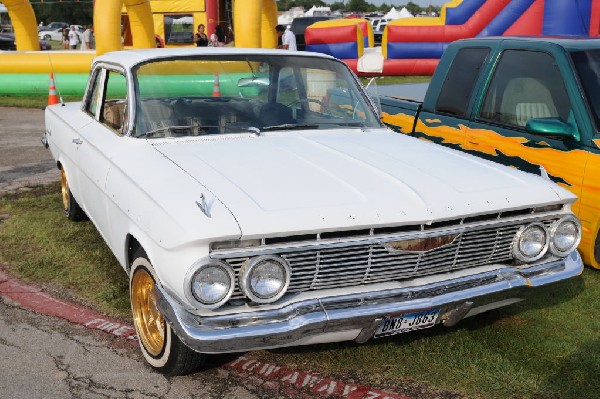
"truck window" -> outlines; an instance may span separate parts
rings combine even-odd
[[[596,126],[600,126],[600,50],[588,50],[586,51],[579,51],[571,53],[571,57],[581,84],[585,93],[593,115]]]
[[[479,72],[486,58],[490,51],[489,48],[463,48],[456,54],[442,87],[435,109],[436,113],[449,114],[461,117],[465,116],[471,97],[475,83],[479,75]],[[474,71],[471,73],[465,73],[465,71]]]
[[[523,128],[530,118],[559,118],[564,122],[575,123],[569,98],[560,71],[553,58],[549,53],[527,50],[506,50],[501,56],[488,88],[481,111],[480,119],[486,121]]]

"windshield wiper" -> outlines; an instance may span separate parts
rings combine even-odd
[[[149,138],[158,137],[156,138],[171,137],[176,137],[195,136],[204,135],[208,134],[208,129],[212,126],[198,125],[189,125],[185,126],[179,125],[175,125],[169,126],[161,127],[135,136],[140,138],[142,137]],[[157,134],[161,132],[165,132],[162,134]],[[197,130],[192,133],[195,128]]]
[[[361,128],[365,127],[365,124],[361,122],[322,122],[324,123],[319,123],[321,124],[334,125],[352,127],[357,127]]]
[[[260,129],[261,132],[267,131],[280,130],[290,130],[313,129],[318,129],[320,125],[314,124],[281,124],[279,125],[265,126]]]

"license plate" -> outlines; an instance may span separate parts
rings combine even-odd
[[[439,314],[439,309],[433,309],[435,310],[430,310],[393,316],[384,319],[375,333],[374,338],[382,337],[415,330],[427,328],[434,326]]]

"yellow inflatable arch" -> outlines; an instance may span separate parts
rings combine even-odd
[[[122,49],[120,26],[121,22],[121,9],[125,6],[130,22],[134,48],[150,48],[155,47],[154,29],[150,0],[104,0],[94,3],[94,24],[96,40],[96,54],[101,54]],[[275,28],[277,17],[276,4],[274,0],[233,0],[233,16],[236,41],[236,47],[271,48],[276,47],[277,39]],[[13,24],[18,51],[30,51],[39,50],[38,34],[36,18],[29,0],[3,0]]]

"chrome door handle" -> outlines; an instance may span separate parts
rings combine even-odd
[[[83,143],[84,142],[80,139],[76,138],[77,139],[73,139],[72,142],[73,143],[79,145]]]

